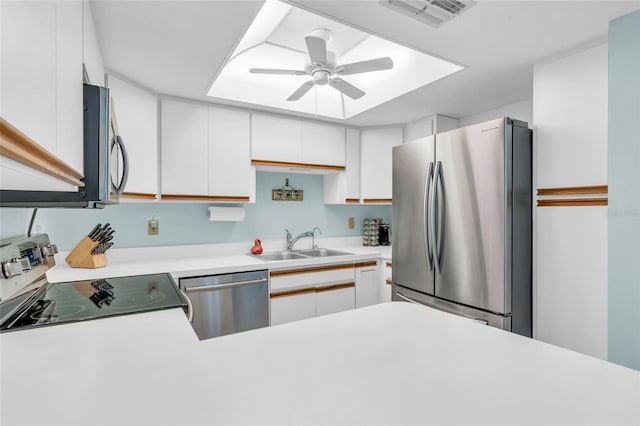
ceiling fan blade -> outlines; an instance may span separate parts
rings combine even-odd
[[[325,64],[327,63],[326,42],[323,38],[311,36],[306,36],[305,40],[310,58],[312,63],[320,63]]]
[[[337,90],[353,99],[358,99],[365,95],[365,92],[338,77],[329,80],[329,84]]]
[[[275,69],[252,68],[248,70],[250,73],[259,74],[268,74],[289,75],[307,75],[306,71],[298,70]]]
[[[311,89],[314,85],[314,80],[309,80],[301,85],[294,93],[287,98],[287,101],[294,101],[298,100]]]
[[[393,61],[388,57],[383,57],[374,59],[357,62],[338,66],[335,72],[341,75],[346,75],[369,72],[389,69],[393,68]]]

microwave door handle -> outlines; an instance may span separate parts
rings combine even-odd
[[[120,152],[122,159],[122,174],[119,183],[114,182],[112,177],[111,184],[111,189],[114,195],[119,196],[124,192],[124,189],[128,180],[129,168],[129,162],[128,155],[121,137],[118,135],[113,138],[111,149],[112,150],[117,147]]]
[[[122,136],[116,135],[113,139],[111,147],[111,152],[117,145],[121,153],[123,162],[122,177],[118,185],[116,185],[112,180],[111,184],[112,190],[115,195],[118,196],[122,195],[123,192],[128,180],[129,168],[129,162],[128,155],[121,137]]]

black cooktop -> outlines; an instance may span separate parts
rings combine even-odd
[[[4,332],[49,325],[61,324],[107,317],[180,307],[186,310],[187,304],[168,273],[148,275],[123,277],[94,280],[54,283],[46,283],[38,289],[22,296],[23,302],[7,316],[7,311],[1,316],[6,318],[0,325],[0,332]]]

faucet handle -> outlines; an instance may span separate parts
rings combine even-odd
[[[287,240],[291,240],[292,238],[292,236],[289,230],[288,229],[284,229],[286,233],[286,238]]]

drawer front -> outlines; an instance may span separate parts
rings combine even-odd
[[[276,271],[271,271],[271,291],[295,288],[299,288],[337,283],[352,282],[355,280],[354,264],[346,264],[344,265],[330,265],[323,267],[298,269],[294,270]]]

